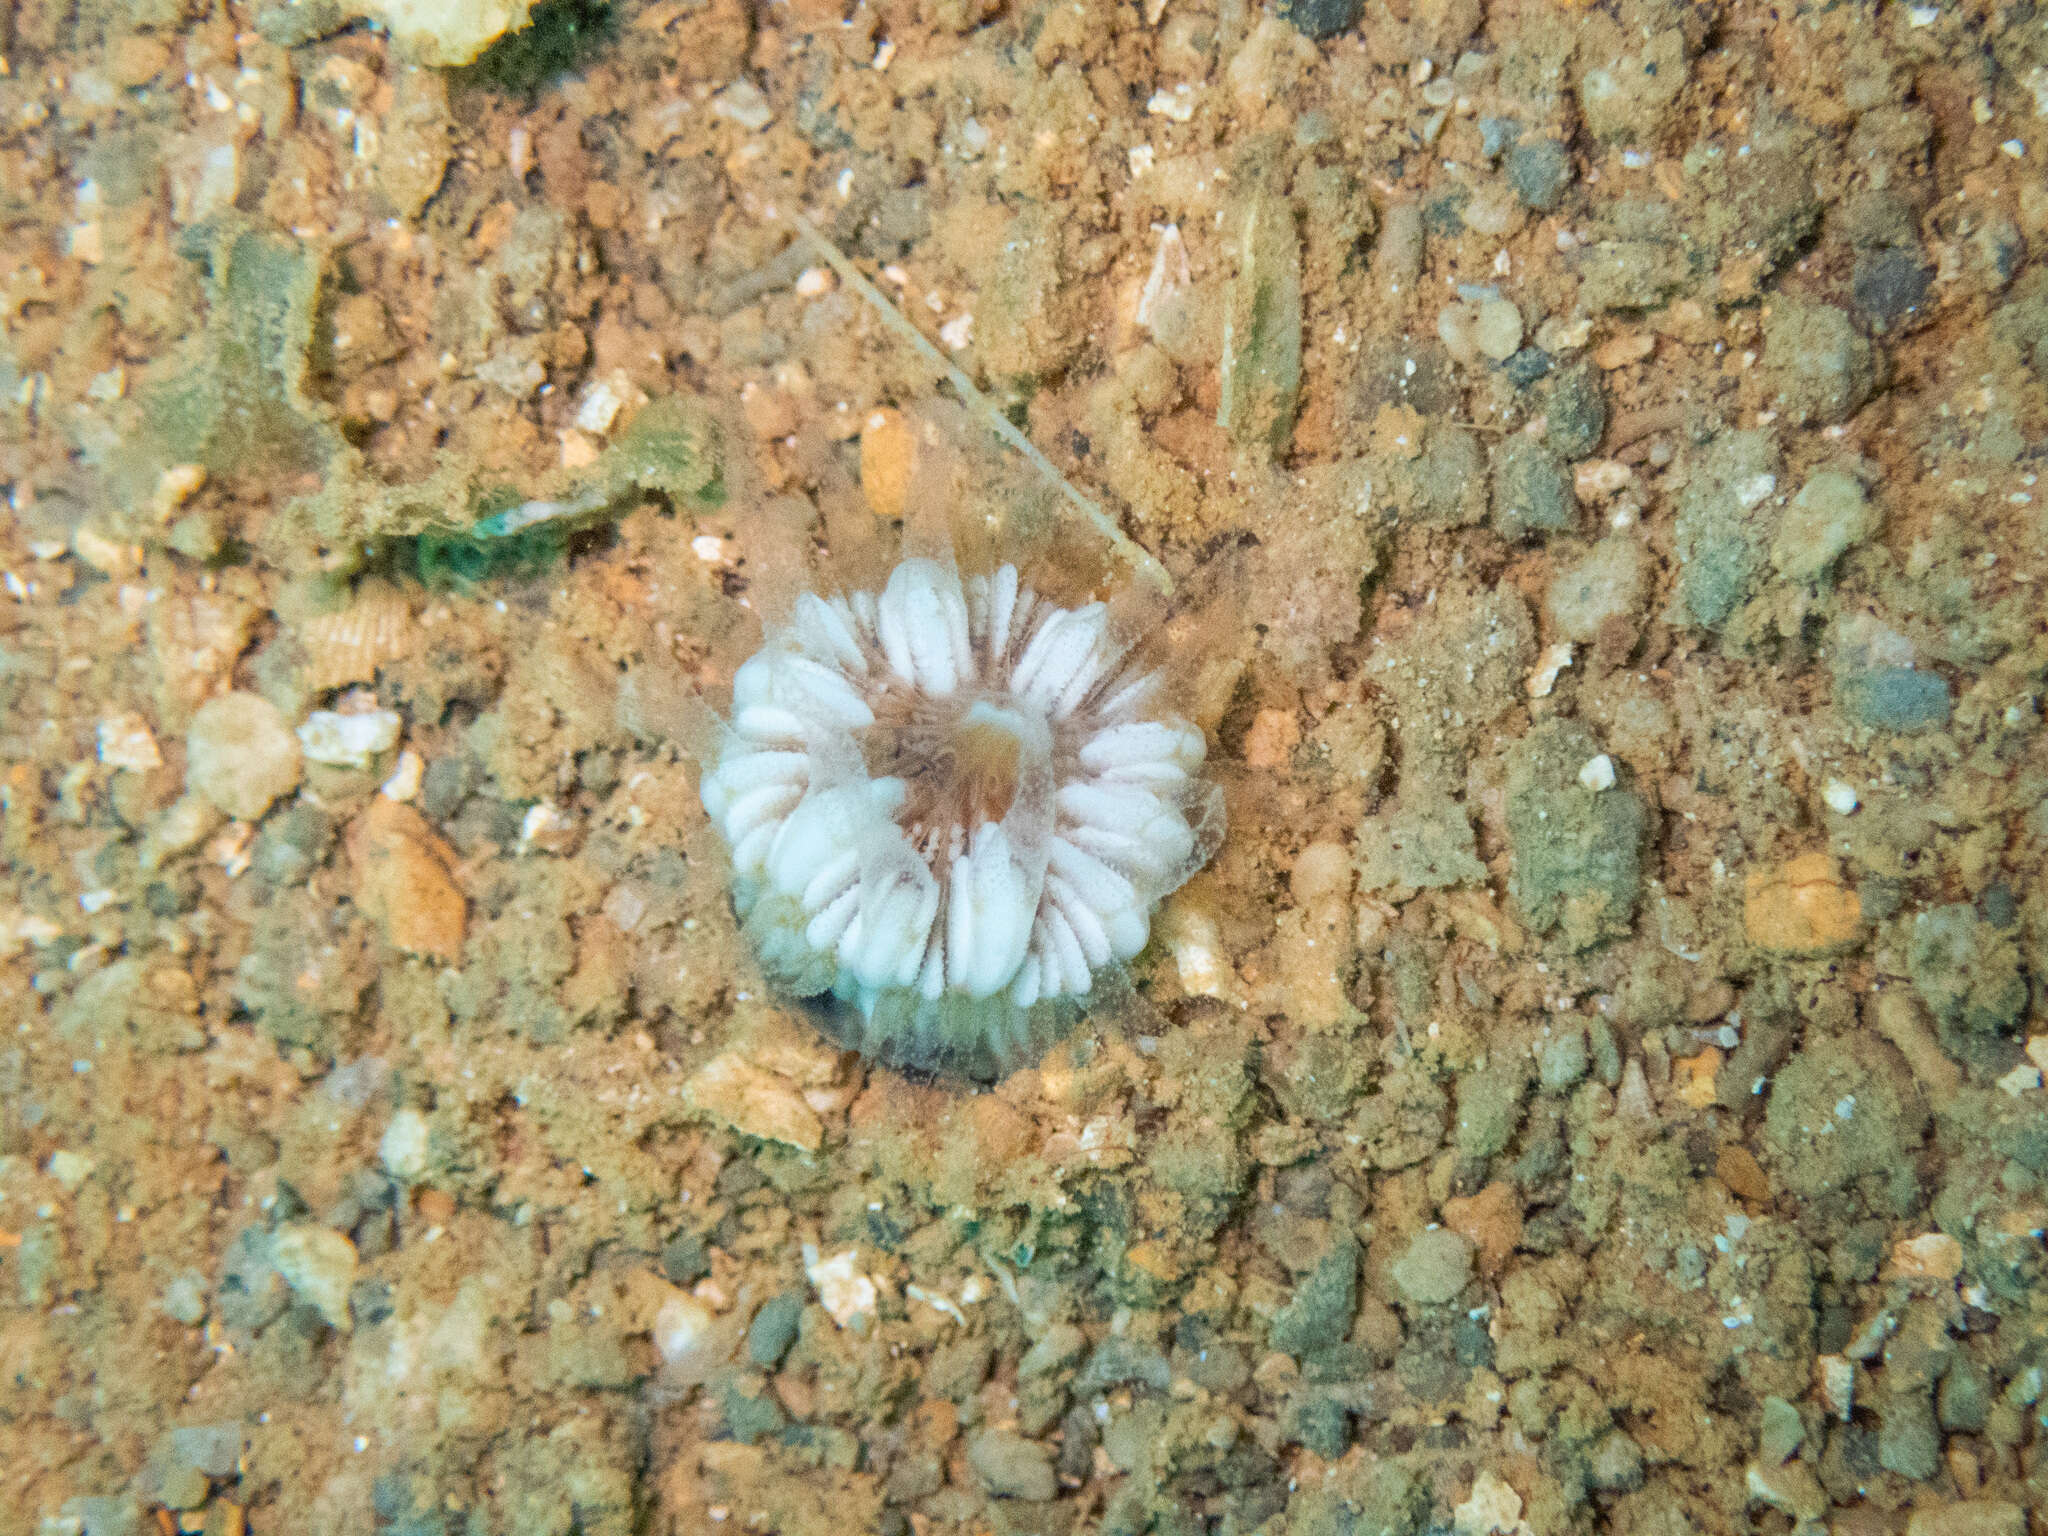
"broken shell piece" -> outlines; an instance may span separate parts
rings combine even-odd
[[[345,610],[311,618],[300,629],[300,640],[307,654],[305,683],[312,692],[324,692],[350,684],[373,682],[378,668],[409,655],[415,642],[414,622],[410,605],[398,589],[380,581],[365,581]]]
[[[358,769],[368,767],[374,757],[396,745],[402,724],[401,716],[390,710],[347,713],[314,710],[296,731],[306,758],[313,762]]]

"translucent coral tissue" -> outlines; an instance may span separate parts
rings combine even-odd
[[[882,590],[800,596],[791,616],[736,673],[731,724],[702,785],[703,802],[732,852],[734,905],[770,979],[794,995],[818,1000],[821,1023],[858,1050],[891,1065],[993,1078],[1032,1058],[1070,1028],[1101,976],[1145,947],[1153,907],[1206,861],[1222,834],[1221,794],[1202,778],[1204,735],[1169,708],[1163,675],[1141,660],[1100,601],[1066,608],[1035,594],[1012,565],[963,578],[950,562],[920,557],[898,563]]]

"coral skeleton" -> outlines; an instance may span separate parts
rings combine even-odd
[[[1163,675],[1145,663],[1101,601],[1065,608],[1035,593],[1012,564],[964,578],[950,561],[913,556],[895,566],[881,592],[806,593],[735,676],[731,723],[701,786],[704,805],[732,852],[734,905],[771,981],[793,995],[820,1000],[820,1021],[848,1044],[890,1065],[991,1079],[1033,1058],[1069,1029],[1100,979],[1145,948],[1153,906],[1204,864],[1222,834],[1221,793],[1202,778],[1204,735],[1169,707]]]

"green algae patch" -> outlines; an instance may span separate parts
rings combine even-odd
[[[1228,289],[1221,348],[1219,424],[1241,448],[1260,447],[1276,456],[1283,454],[1293,431],[1302,385],[1302,329],[1301,252],[1291,204],[1268,187],[1270,173],[1265,154],[1256,146],[1243,157],[1238,174],[1252,185],[1239,211],[1236,274]]]
[[[454,70],[452,83],[459,88],[479,88],[504,94],[531,96],[554,81],[584,66],[618,35],[618,16],[610,0],[544,0],[533,6],[527,24],[500,37],[472,62]]]
[[[421,481],[391,487],[371,480],[352,452],[320,490],[290,505],[274,525],[273,544],[282,564],[301,564],[309,547],[325,569],[345,572],[371,565],[394,566],[430,585],[468,588],[488,581],[536,575],[564,556],[576,536],[613,521],[640,495],[657,495],[677,507],[717,505],[724,497],[722,445],[709,414],[680,397],[666,396],[650,402],[611,446],[581,473],[552,472],[528,496],[461,462],[449,463]]]
[[[257,475],[272,485],[323,472],[346,447],[322,405],[309,393],[326,271],[325,259],[308,245],[234,215],[223,215],[187,230],[178,249],[193,267],[206,319],[184,342],[142,372],[126,408],[80,446],[107,480],[114,504],[127,511],[118,531],[138,541],[161,537],[177,502],[157,490],[169,470],[193,465],[222,480]]]

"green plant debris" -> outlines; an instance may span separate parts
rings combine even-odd
[[[610,447],[581,474],[545,476],[540,495],[522,498],[517,489],[482,482],[479,472],[462,464],[449,464],[422,481],[392,488],[369,483],[352,456],[345,473],[332,476],[320,491],[291,505],[279,521],[292,541],[314,540],[330,570],[346,571],[374,565],[408,571],[429,585],[466,588],[490,580],[523,578],[544,571],[568,551],[574,537],[611,520],[634,495],[656,494],[676,506],[714,506],[723,500],[722,452],[714,425],[705,413],[680,397],[668,396],[649,403]]]
[[[508,95],[530,95],[566,74],[573,73],[615,38],[619,26],[616,11],[610,0],[546,0],[533,8],[528,25],[502,36],[471,63],[452,72],[451,85],[458,89],[485,89]]]

